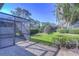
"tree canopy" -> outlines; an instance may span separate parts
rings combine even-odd
[[[72,24],[79,20],[79,15],[78,17],[79,13],[79,4],[77,3],[71,4],[73,3],[60,3],[62,4],[57,4],[56,14],[58,19],[57,19],[60,23],[62,20],[63,26],[65,23],[66,27],[68,27]]]

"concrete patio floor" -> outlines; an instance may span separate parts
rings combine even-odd
[[[71,49],[61,48],[57,55],[58,56],[79,56],[79,49],[77,48]]]
[[[79,56],[79,49],[75,48],[76,49],[70,49],[62,48],[59,50],[58,48],[45,45],[38,43],[30,41],[21,41],[19,42],[15,44],[17,45],[9,47],[1,49],[0,50],[0,56],[56,56],[54,55],[59,56]]]
[[[53,47],[45,45],[38,43],[30,41],[21,41],[15,44],[17,45],[13,46],[12,46],[5,48],[0,49],[0,56],[52,56],[57,54],[58,50],[56,47]]]
[[[59,51],[58,48],[45,45],[42,44],[29,41],[23,41],[19,42],[16,44],[22,47],[26,50],[27,50],[35,55],[40,56],[79,56],[79,49],[78,48],[72,49],[61,48]]]
[[[16,44],[19,46],[20,46],[26,50],[32,53],[37,56],[53,56],[57,54],[58,50],[58,48],[45,45],[38,43],[37,43],[30,41],[21,41]]]
[[[0,56],[33,56],[35,55],[30,52],[26,50],[25,50],[22,48],[16,45],[14,46],[13,46],[5,48],[0,49]]]

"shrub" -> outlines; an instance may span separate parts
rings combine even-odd
[[[68,33],[70,31],[67,29],[58,29],[57,31],[61,33]]]
[[[54,37],[54,42],[58,42],[57,41],[60,43],[55,43],[57,44],[61,43],[59,44],[64,47],[70,45],[68,44],[72,44],[70,46],[71,48],[73,44],[74,46],[78,43],[75,43],[79,41],[79,35],[75,34],[60,34],[62,33],[58,34]]]
[[[61,33],[66,33],[75,34],[79,34],[79,29],[58,29],[57,31]]]
[[[16,32],[15,36],[16,35],[17,36],[21,36],[22,35],[21,32]]]
[[[39,32],[39,30],[37,29],[32,29],[34,30],[30,30],[30,35],[33,35]]]
[[[18,32],[15,33],[17,34],[15,35],[20,36],[20,33]]]
[[[79,29],[71,29],[70,28],[69,33],[74,34],[79,34]]]
[[[77,34],[69,34],[65,33],[53,32],[55,33],[48,34],[44,33],[40,33],[35,35],[31,37],[31,40],[37,42],[49,45],[54,45],[55,44],[57,46],[67,47],[66,46],[68,47],[69,44],[71,48],[73,45],[74,47],[77,43],[75,42],[79,42],[79,35]]]

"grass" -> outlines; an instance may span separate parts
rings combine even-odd
[[[42,43],[48,45],[52,45],[52,43],[56,42],[54,41],[59,41],[59,42],[63,43],[71,41],[75,40],[73,41],[78,40],[79,42],[79,34],[73,34],[63,33],[56,32],[49,34],[43,33],[39,33],[35,35],[31,36],[31,40],[37,42]]]
[[[44,44],[51,45],[54,39],[52,38],[56,36],[54,35],[58,33],[45,34],[47,33],[39,33],[33,36],[31,36],[31,40],[37,42],[43,43]]]

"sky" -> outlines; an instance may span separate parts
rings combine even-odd
[[[12,9],[13,10],[17,8],[18,7],[23,8],[27,10],[32,14],[31,17],[36,20],[39,20],[41,22],[45,22],[56,23],[56,19],[55,12],[56,7],[55,4],[51,3],[5,3],[1,10],[0,11],[1,12],[2,12],[10,14],[12,13],[10,13]]]

